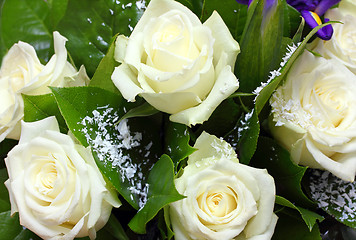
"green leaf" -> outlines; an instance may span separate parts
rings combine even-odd
[[[1,142],[0,143],[0,168],[4,168],[5,166],[5,164],[3,160],[7,155],[10,150],[16,145],[17,145],[18,141],[17,140],[9,139],[5,139]]]
[[[248,164],[250,161],[256,150],[260,130],[259,121],[256,111],[254,109],[250,112],[242,115],[242,116],[238,122],[237,126],[225,137],[226,141],[238,152],[239,161],[244,164]]]
[[[115,41],[116,37],[114,37],[112,42],[107,53],[100,62],[100,63],[94,74],[94,75],[89,84],[89,86],[98,87],[112,92],[117,94],[121,94],[120,93],[118,89],[113,83],[111,79],[111,76],[114,70],[119,64],[115,61],[114,57],[115,47]]]
[[[48,4],[50,11],[50,15],[49,13],[47,21],[50,21],[52,30],[53,29],[56,29],[55,28],[60,21],[64,16],[66,12],[68,3],[69,0],[47,0],[47,4]]]
[[[296,44],[299,43],[301,40],[302,42],[302,37],[305,24],[305,22],[304,18],[301,18],[301,21],[299,26],[294,36],[293,37],[292,41],[294,41],[292,42]]]
[[[9,197],[9,194],[7,188],[6,188],[4,183],[8,178],[8,176],[6,168],[2,168],[1,170],[0,168],[0,212],[2,212],[10,210],[11,208]]]
[[[32,239],[34,240],[41,239],[29,230],[25,228],[24,228],[20,225],[19,220],[18,214],[15,214],[15,215],[11,217],[11,215],[10,211],[0,212],[0,235],[1,239],[5,239],[24,240]]]
[[[76,138],[85,146],[90,145],[96,162],[99,168],[104,175],[131,206],[137,209],[145,198],[146,185],[148,173],[153,165],[158,159],[162,152],[160,136],[160,122],[155,122],[155,119],[145,118],[131,118],[122,122],[117,125],[117,121],[130,109],[137,105],[124,101],[122,97],[113,93],[100,88],[92,87],[77,87],[75,88],[51,88],[63,116],[69,128]]]
[[[222,4],[221,0],[205,0],[203,6],[201,19],[203,23],[210,17],[213,11],[217,11],[222,18],[229,29],[233,37],[238,41],[241,37],[245,24],[247,16],[247,5],[240,4],[235,1],[226,1]]]
[[[120,223],[117,219],[113,214],[111,214],[109,219],[107,223],[104,228],[106,230],[110,233],[112,233],[110,234],[116,238],[114,239],[125,240],[129,240],[129,239]]]
[[[116,105],[120,112],[119,113],[123,115],[125,111],[121,107],[125,104],[121,96],[107,91],[100,88],[92,87],[59,88],[51,87],[51,89],[55,97],[55,99],[64,118],[69,128],[82,145],[86,147],[89,146],[88,142],[85,136],[81,131],[84,127],[81,123],[84,117],[92,114],[92,111],[98,108],[106,106],[114,106]]]
[[[97,0],[93,1],[83,0],[69,0],[68,5],[67,12],[58,25],[57,29],[65,36],[69,39],[67,47],[76,64],[84,64],[87,70],[89,77],[93,75],[100,61],[105,55],[111,42],[112,37],[118,33],[123,34],[128,36],[144,12],[144,1],[128,0],[115,1],[113,0]]]
[[[316,170],[312,170],[309,179],[309,184],[307,189],[312,199],[317,202],[319,208],[321,208],[340,222],[352,228],[356,228],[356,181],[352,182],[347,182],[342,180],[338,178],[332,174],[326,171]]]
[[[27,95],[22,95],[24,102],[24,121],[28,122],[32,122],[40,120],[46,118],[50,116],[55,116],[59,124],[60,130],[63,134],[68,132],[68,128],[63,117],[60,112],[53,94],[47,94],[45,95],[37,95],[33,96]]]
[[[230,98],[243,97],[250,97],[256,95],[252,93],[250,93],[236,92],[232,94],[228,97]]]
[[[309,230],[312,231],[313,228],[316,223],[317,219],[320,223],[325,218],[316,213],[304,208],[296,206],[293,204],[288,200],[280,196],[276,196],[276,200],[275,203],[280,205],[294,209],[298,211],[306,224],[307,225]]]
[[[266,137],[260,136],[258,142],[257,149],[253,158],[251,161],[251,165],[255,167],[262,168],[266,168],[271,176],[275,179],[277,194],[284,197],[288,199],[292,199],[297,204],[304,207],[312,207],[314,206],[313,202],[306,197],[301,187],[301,182],[305,172],[307,168],[295,165],[291,160],[289,152],[281,147],[272,139]]]
[[[204,131],[217,136],[222,137],[232,130],[236,126],[236,121],[239,117],[241,113],[241,107],[232,99],[226,99],[215,109],[213,113],[210,117],[208,121],[204,122],[198,129],[195,133],[196,136],[198,136]]]
[[[278,214],[279,219],[276,226],[272,240],[287,240],[285,239],[292,240],[321,240],[320,234],[319,230],[318,225],[314,225],[314,226],[311,232],[303,222],[294,216],[287,215],[282,212]]]
[[[272,79],[271,80],[258,94],[255,100],[255,104],[258,115],[259,114],[264,106],[265,105],[272,94],[279,85],[280,83],[284,78],[295,61],[299,55],[303,52],[309,39],[321,28],[332,23],[340,23],[338,22],[330,21],[315,28],[309,33],[301,43],[299,46],[295,46],[289,47],[289,53],[285,56],[289,56],[284,60],[286,61],[280,69],[278,69],[279,75]]]
[[[3,57],[7,52],[8,49],[7,49],[3,40],[2,33],[2,6],[4,1],[2,0],[0,0],[0,64],[2,61]]]
[[[167,232],[167,239],[169,240],[173,238],[174,234],[173,230],[171,228],[171,223],[169,215],[169,208],[167,205],[164,209],[164,219],[166,224]]]
[[[188,128],[186,125],[175,123],[167,120],[165,127],[164,141],[165,145],[165,151],[171,158],[174,164],[176,171],[180,161],[184,159],[194,152],[197,149],[195,149],[189,145],[190,137],[190,133]]]
[[[303,19],[300,14],[295,8],[290,5],[285,1],[283,1],[284,13],[285,11],[284,18],[284,37],[290,37],[294,35],[299,27],[299,24],[302,18]]]
[[[264,10],[266,1],[256,0],[251,3],[248,9],[247,21],[240,42],[241,52],[237,57],[235,68],[235,72],[240,81],[240,91],[245,92],[251,92],[268,78],[269,72],[279,64],[280,60],[277,56],[279,56],[281,51],[285,50],[280,48],[283,35],[283,20],[284,8],[281,0],[276,1],[276,5],[271,7],[269,10]]]
[[[50,10],[45,1],[41,0],[6,0],[3,5],[1,19],[1,37],[7,49],[9,49],[12,45],[20,40],[31,44],[35,49],[40,59],[47,62],[50,56],[51,50],[51,45],[53,40],[52,31],[49,27],[46,21],[47,16],[50,14]]]
[[[199,17],[197,18],[201,18],[202,13],[203,3],[204,0],[176,0],[181,3],[187,7]]]
[[[161,209],[170,203],[176,201],[180,200],[184,198],[184,196],[180,195],[176,189],[174,183],[174,166],[172,160],[166,155],[162,155],[162,156],[152,169],[149,175],[148,180],[149,187],[148,194],[148,198],[146,203],[143,208],[139,210],[139,211],[130,222],[128,225],[134,232],[142,234],[146,232],[145,226],[158,212]]]
[[[141,105],[135,108],[130,109],[125,115],[121,117],[117,123],[118,123],[125,119],[136,117],[144,117],[153,115],[160,112],[152,106],[146,102]]]

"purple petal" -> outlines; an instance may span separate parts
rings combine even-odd
[[[330,40],[333,34],[333,29],[332,25],[328,25],[319,30],[318,31],[316,34],[318,37],[324,40]],[[325,17],[325,22],[327,22],[330,20],[326,18]]]
[[[314,12],[316,13],[320,16],[324,15],[327,10],[333,6],[341,1],[342,0],[322,0],[315,9]]]
[[[251,4],[253,0],[236,0],[238,3],[250,6],[250,4]]]
[[[319,25],[317,21],[313,15],[311,11],[303,10],[302,9],[301,14],[302,16],[305,20],[309,27],[314,28],[318,26]]]
[[[238,3],[246,5],[249,5],[249,2],[252,0],[236,0]]]
[[[321,0],[287,0],[287,3],[292,6],[300,12],[303,10],[312,11],[314,11],[316,7],[317,7]]]
[[[333,34],[333,29],[331,25],[328,25],[318,30],[316,34],[318,37],[324,40],[330,40]],[[305,20],[307,24],[310,28],[314,28],[318,26],[319,26],[319,24],[311,12],[303,10],[302,12],[301,10],[301,14]],[[330,19],[325,19],[325,22],[328,22],[329,20]]]
[[[277,2],[277,0],[265,0],[264,7],[264,12],[268,11],[268,10],[274,6]]]

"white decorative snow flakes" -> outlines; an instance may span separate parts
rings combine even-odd
[[[256,96],[254,100],[255,102],[262,89],[265,87],[269,84],[272,80],[281,75],[281,71],[282,69],[285,65],[296,50],[297,50],[301,43],[297,43],[296,46],[293,42],[292,45],[288,45],[286,49],[287,50],[285,55],[282,59],[282,62],[280,63],[280,67],[276,70],[271,71],[268,79],[267,82],[263,82],[262,81],[261,86],[257,87],[253,92]]]
[[[320,208],[322,208],[328,212],[335,213],[335,217],[342,221],[352,222],[356,222],[356,186],[355,182],[346,182],[332,175],[328,171],[323,172],[318,170],[313,170],[312,175],[310,186],[311,193],[311,197],[315,200]]]
[[[142,133],[138,132],[131,132],[128,124],[129,120],[125,119],[121,121],[117,124],[119,117],[116,111],[108,106],[98,107],[96,110],[92,111],[92,115],[84,117],[79,124],[85,126],[81,130],[84,135],[99,159],[106,164],[110,162],[111,166],[117,170],[120,174],[123,182],[128,181],[131,186],[129,189],[131,193],[139,196],[139,207],[143,207],[147,199],[148,185],[145,180],[145,176],[142,172],[142,167],[148,163],[148,160],[144,159],[139,163],[135,163],[131,158],[127,151],[127,150],[141,146]],[[143,154],[146,158],[150,153],[152,142],[143,148],[147,152]],[[131,195],[132,200],[135,196]],[[140,148],[138,151],[143,151]]]

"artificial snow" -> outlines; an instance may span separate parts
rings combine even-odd
[[[336,216],[342,221],[352,222],[356,222],[356,194],[355,183],[347,182],[333,176],[328,171],[322,172],[318,170],[313,170],[310,185],[311,195],[312,199],[316,201],[319,207],[327,211],[333,210],[341,214],[341,217]]]
[[[91,115],[84,118],[78,123],[85,127],[80,130],[85,136],[87,141],[97,155],[98,159],[106,164],[110,162],[111,166],[117,170],[120,174],[123,182],[129,181],[129,189],[132,194],[139,196],[139,207],[142,208],[147,200],[148,185],[145,180],[146,176],[142,172],[143,165],[147,164],[149,160],[144,160],[140,163],[133,162],[128,153],[127,155],[127,150],[138,147],[142,139],[142,133],[138,132],[130,132],[129,119],[125,119],[116,124],[119,120],[119,116],[115,110],[107,105],[107,106],[98,107],[96,110],[92,111]],[[145,157],[148,157],[152,142],[143,148],[146,150]],[[133,195],[131,197],[133,200]]]
[[[297,50],[301,43],[297,43],[296,46],[293,42],[292,45],[288,45],[286,49],[287,50],[285,55],[282,59],[282,62],[280,63],[280,67],[276,70],[271,71],[268,79],[267,82],[263,82],[262,81],[261,86],[257,87],[252,93],[256,95],[255,99],[254,100],[255,102],[262,89],[265,87],[269,84],[272,80],[281,75],[281,71],[282,69],[285,65],[296,50]]]

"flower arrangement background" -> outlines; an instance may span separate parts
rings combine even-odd
[[[354,93],[356,89],[355,64],[355,49],[356,4],[351,0],[334,1],[234,0],[150,0],[121,0],[0,0],[0,59],[2,63],[0,73],[0,180],[0,239],[172,239],[356,239],[356,192],[354,179],[356,168]]]

